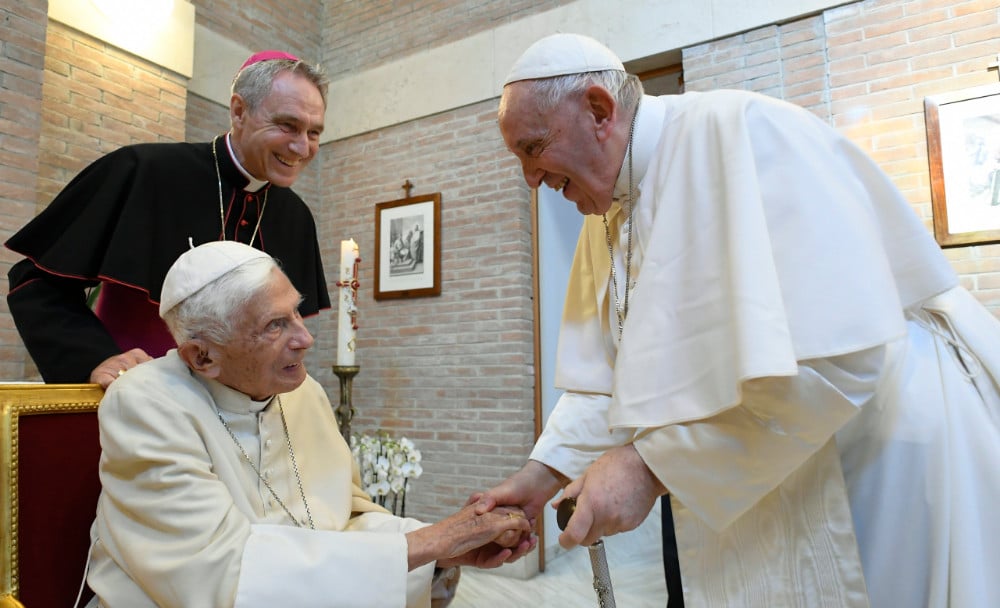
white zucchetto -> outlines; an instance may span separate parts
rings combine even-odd
[[[234,241],[213,241],[191,248],[178,257],[167,273],[161,291],[159,314],[162,317],[171,309],[212,282],[238,267],[252,260],[271,257],[266,253],[245,244]]]
[[[557,33],[541,39],[529,46],[514,64],[504,82],[504,86],[516,81],[547,78],[571,74],[610,70],[626,71],[623,64],[617,55],[595,39],[583,35],[568,33]]]

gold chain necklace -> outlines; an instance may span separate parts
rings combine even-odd
[[[218,417],[246,461],[274,498],[297,527],[303,527],[302,523],[292,514],[290,510],[279,497],[271,485],[255,465],[218,409],[215,409]],[[280,396],[276,396],[289,454],[298,487],[306,512],[310,529],[315,529],[314,523],[308,503],[305,496],[301,478],[289,434]]]
[[[619,341],[621,340],[624,323],[628,313],[630,284],[631,278],[633,214],[634,207],[633,154],[633,137],[640,103],[637,103],[630,127],[628,153],[628,177],[629,181],[628,198],[628,216],[625,291],[622,303],[619,297],[617,279],[611,234],[606,213],[602,216],[610,259],[610,265],[612,288],[614,292],[615,308],[618,323]]]
[[[225,219],[223,197],[221,174],[216,149],[216,143],[218,136],[212,140],[212,151],[215,169],[217,174],[219,205],[221,227],[221,240],[225,240]],[[261,224],[262,218],[266,209],[270,184],[265,187],[263,202],[254,231],[248,244],[252,246]]]

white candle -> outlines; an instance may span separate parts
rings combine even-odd
[[[341,241],[340,277],[337,285],[339,289],[337,350],[336,365],[341,366],[355,366],[357,298],[358,281],[357,276],[358,265],[360,261],[358,244],[352,239]]]

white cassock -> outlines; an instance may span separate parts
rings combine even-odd
[[[610,262],[601,217],[586,217],[569,282],[557,358],[556,385],[565,390],[531,456],[574,478],[605,449],[631,442],[671,495],[686,604],[690,606],[1000,607],[1000,519],[993,510],[1000,501],[1000,324],[962,287],[936,244],[888,177],[858,148],[809,112],[768,97],[745,92],[720,91],[643,99],[636,128],[633,163],[639,194],[634,214],[631,306],[620,342],[608,282]],[[619,292],[624,289],[627,224],[617,203],[611,211]],[[616,195],[628,192],[627,162],[616,185]]]
[[[131,370],[110,386],[99,409],[102,454],[100,475],[103,487],[92,532],[93,543],[88,581],[103,606],[133,608],[148,606],[207,607],[295,606],[299,607],[429,606],[433,562],[408,573],[406,532],[426,525],[416,520],[395,517],[371,501],[359,486],[357,467],[340,433],[324,389],[310,376],[299,388],[267,402],[258,402],[217,382],[193,376],[175,351]],[[294,517],[307,527],[296,527],[252,468],[220,421],[217,407],[245,451]],[[307,516],[290,457],[277,401],[280,397],[304,493],[316,530],[308,529]]]

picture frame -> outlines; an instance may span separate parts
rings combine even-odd
[[[964,246],[1000,242],[1000,83],[944,94],[926,97],[924,104],[934,232],[938,244],[943,247]]]
[[[441,289],[440,274],[440,220],[441,192],[375,204],[375,226],[374,299],[380,300],[434,296],[440,295]]]

